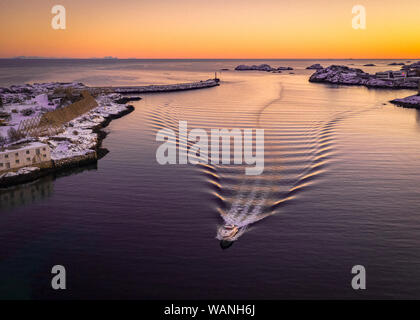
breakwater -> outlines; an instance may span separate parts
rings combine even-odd
[[[123,94],[138,94],[147,93],[168,92],[190,90],[208,88],[218,86],[220,81],[220,80],[216,78],[214,79],[207,79],[209,80],[195,82],[163,85],[158,85],[136,86],[114,87],[93,87],[90,89],[94,91],[101,90],[108,92],[111,92]]]

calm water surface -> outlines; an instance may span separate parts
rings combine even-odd
[[[133,103],[136,109],[133,113],[112,122],[105,130],[110,133],[102,145],[111,151],[97,165],[41,179],[33,183],[2,191],[0,210],[0,296],[4,298],[137,298],[147,299],[200,298],[234,299],[239,298],[420,298],[420,147],[420,111],[395,107],[387,102],[393,98],[407,96],[414,91],[371,90],[363,87],[332,86],[308,83],[311,71],[304,68],[317,61],[93,61],[34,61],[0,60],[0,85],[7,86],[15,83],[77,80],[89,85],[172,83],[206,79],[222,68],[232,69],[220,73],[221,85],[215,88],[185,92],[143,95],[143,100]],[[244,166],[211,165],[203,166],[182,165],[162,166],[156,162],[156,131],[164,127],[177,130],[179,120],[188,121],[189,128],[265,128],[265,170],[261,176],[245,176]],[[226,221],[245,227],[245,231],[230,248],[222,250],[216,237],[217,228]],[[294,73],[231,72],[238,63],[263,63],[295,67]],[[50,289],[50,270],[57,263],[67,268],[68,291],[58,293]],[[351,290],[352,265],[363,264],[367,271],[367,289],[363,292]],[[386,61],[318,61],[325,66],[335,63],[358,66],[372,62],[378,66],[363,68],[370,72],[389,69]]]

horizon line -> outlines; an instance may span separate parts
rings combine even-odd
[[[0,60],[420,60],[420,57],[416,58],[411,57],[387,58],[322,58],[262,58],[139,58],[133,57],[129,58],[107,57],[54,57],[20,56],[16,56],[12,57],[0,57]]]

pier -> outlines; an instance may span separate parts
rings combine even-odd
[[[150,93],[167,92],[180,91],[207,88],[218,86],[220,81],[216,76],[214,79],[210,79],[203,81],[196,82],[175,84],[159,85],[135,86],[111,87],[92,87],[88,89],[92,94],[96,94],[99,92],[113,93],[128,94],[137,94]]]

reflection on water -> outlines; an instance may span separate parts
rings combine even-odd
[[[11,187],[0,191],[0,210],[9,210],[15,207],[22,206],[27,206],[43,199],[52,195],[53,191],[53,179],[52,175],[47,177],[44,177],[34,182],[22,185]]]
[[[415,109],[416,119],[417,124],[420,125],[420,111],[419,109]]]
[[[47,198],[53,195],[54,189],[54,181],[55,179],[81,173],[85,171],[96,170],[98,165],[94,164],[89,164],[89,165],[81,167],[67,169],[41,178],[35,181],[7,188],[0,188],[0,211],[5,211],[24,206],[29,206]]]
[[[353,110],[332,112],[326,115],[322,115],[318,118],[313,114],[307,117],[288,111],[286,116],[282,109],[278,108],[281,103],[281,99],[277,99],[277,108],[268,114],[270,119],[263,123],[269,139],[275,139],[275,143],[267,145],[265,149],[266,161],[266,167],[262,175],[254,177],[241,177],[242,181],[251,180],[247,183],[242,182],[239,190],[236,194],[235,199],[229,200],[221,192],[220,180],[218,190],[220,199],[226,202],[230,202],[219,208],[220,213],[225,225],[217,228],[217,239],[221,241],[221,245],[224,249],[228,247],[227,243],[237,241],[242,235],[251,230],[250,226],[281,211],[283,207],[293,201],[305,191],[315,185],[328,171],[331,165],[336,159],[336,131],[340,129],[340,125],[343,121],[362,116],[363,113],[375,111],[382,106],[359,107]],[[262,112],[267,110],[269,108],[263,108]],[[212,178],[218,175],[212,174]]]

